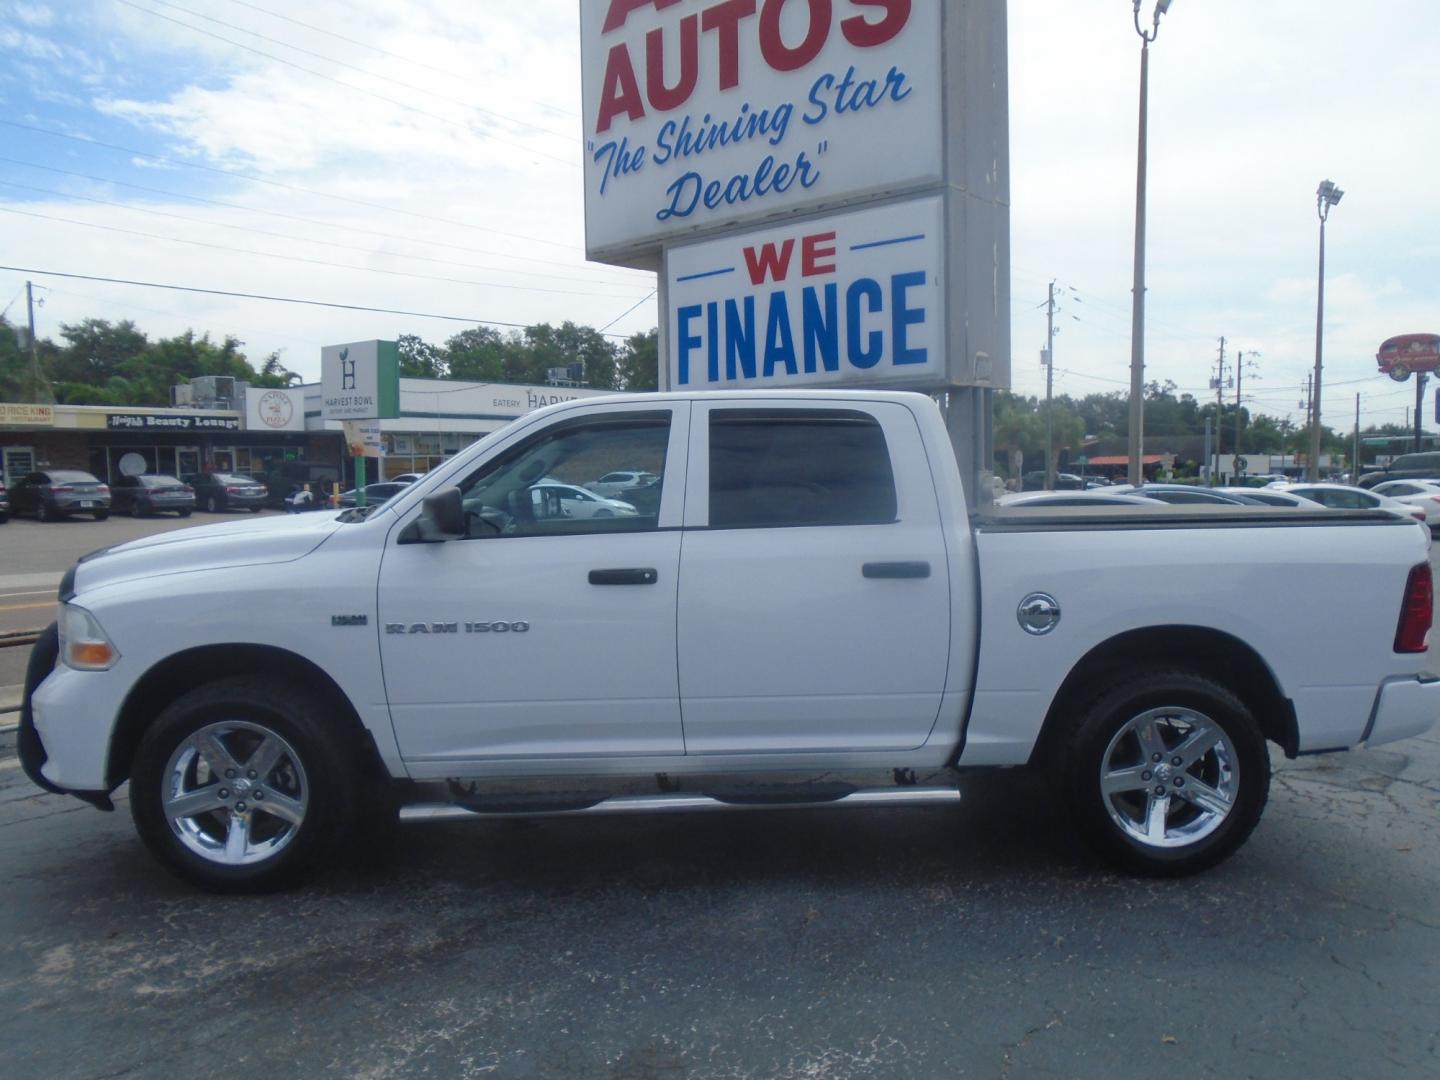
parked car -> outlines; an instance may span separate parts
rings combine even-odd
[[[266,485],[248,476],[232,473],[215,472],[184,475],[182,479],[192,487],[198,505],[212,514],[229,509],[247,509],[256,514],[266,505],[269,495]]]
[[[1440,527],[1440,481],[1432,480],[1391,480],[1376,485],[1370,490],[1374,493],[1413,506],[1417,506],[1426,511],[1427,521],[1433,531]]]
[[[0,524],[8,522],[11,512],[11,506],[7,488],[3,481],[0,481]]]
[[[1272,488],[1227,487],[1214,489],[1219,493],[1243,495],[1249,502],[1275,506],[1283,506],[1311,510],[1321,510],[1326,508],[1321,504],[1292,492]]]
[[[1362,474],[1357,481],[1358,486],[1368,489],[1388,480],[1403,479],[1426,479],[1440,476],[1440,450],[1398,455],[1389,465],[1377,470]]]
[[[995,503],[1003,507],[1045,508],[1119,506],[1126,505],[1144,507],[1152,506],[1154,501],[1132,493],[1091,490],[1079,491],[1042,491],[1011,493],[1001,496]]]
[[[1087,486],[1087,481],[1079,476],[1071,473],[1056,472],[1054,490],[1085,490]],[[1036,470],[1022,474],[1022,491],[1044,490],[1046,475],[1045,470]]]
[[[1317,482],[1284,485],[1278,489],[1299,495],[1333,509],[1381,509],[1428,524],[1428,514],[1423,507],[1410,505],[1359,487],[1332,483]]]
[[[171,476],[160,474],[142,474],[134,476],[121,476],[112,486],[112,508],[115,513],[128,513],[133,516],[146,516],[161,512],[175,512],[181,517],[190,517],[196,504],[195,492],[190,486]]]
[[[619,470],[605,474],[598,480],[582,485],[588,490],[598,495],[610,497],[627,488],[646,487],[654,485],[658,479],[656,474],[639,470]]]
[[[376,506],[381,504],[411,485],[396,481],[388,481],[365,485],[366,506]],[[341,509],[353,508],[358,505],[357,489],[353,488],[343,492],[337,497],[332,497],[335,507]]]
[[[105,520],[110,514],[111,496],[109,487],[90,473],[78,470],[48,470],[33,472],[20,479],[10,490],[12,513],[32,513],[41,522],[63,518],[77,512],[90,514],[98,521]]]
[[[427,474],[423,473],[403,473],[389,479],[392,481],[403,483],[412,483],[421,480]]]
[[[599,518],[636,515],[637,510],[635,505],[616,498],[606,498],[584,488],[555,481],[546,480],[537,485],[554,491],[564,515],[576,518]]]
[[[1150,499],[1174,505],[1261,505],[1247,493],[1222,493],[1216,489],[1177,484],[1146,484],[1136,488],[1127,486],[1123,489]]]

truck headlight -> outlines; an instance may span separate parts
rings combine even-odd
[[[61,661],[73,669],[85,671],[109,670],[120,658],[120,654],[91,613],[72,603],[62,604],[58,624]]]

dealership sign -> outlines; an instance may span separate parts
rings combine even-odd
[[[670,387],[676,389],[751,388],[870,384],[922,389],[945,385],[941,199],[932,197],[670,249],[666,262],[670,307]]]
[[[587,251],[600,261],[642,260],[667,240],[757,222],[783,213],[937,185],[943,180],[941,0],[691,0],[581,0],[581,22]]]
[[[365,420],[397,417],[399,410],[399,360],[397,343],[390,341],[368,341],[341,345],[327,346],[322,349],[321,377],[323,418],[327,420]]]

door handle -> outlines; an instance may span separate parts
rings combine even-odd
[[[658,571],[653,568],[616,568],[614,569],[594,569],[589,572],[588,579],[590,584],[600,586],[639,585],[652,585],[658,583]]]
[[[897,561],[895,562],[868,562],[863,564],[862,573],[865,578],[874,579],[911,579],[928,578],[931,572],[930,563],[926,561]]]

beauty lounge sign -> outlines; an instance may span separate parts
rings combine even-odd
[[[941,0],[581,0],[587,253],[600,261],[652,261],[661,244],[803,210],[931,187],[943,181]]]

